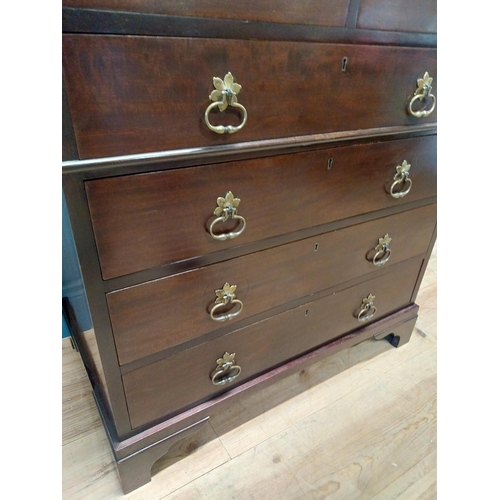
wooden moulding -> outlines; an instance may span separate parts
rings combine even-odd
[[[302,0],[259,0],[249,3],[230,0],[213,0],[201,2],[197,0],[185,0],[181,2],[177,0],[99,0],[63,0],[63,7],[75,9],[87,9],[107,11],[108,15],[145,14],[160,16],[184,16],[194,18],[206,18],[257,22],[293,24],[311,27],[318,26],[341,28],[345,27],[398,32],[406,32],[435,34],[437,28],[436,17],[436,0],[421,0],[410,2],[406,0],[310,0],[306,3]]]
[[[106,293],[189,271],[195,269],[226,261],[253,253],[259,252],[307,238],[318,237],[324,234],[360,224],[373,220],[388,217],[404,211],[409,211],[437,203],[437,195],[428,198],[408,202],[401,206],[394,206],[368,213],[358,215],[330,223],[306,228],[300,231],[283,234],[275,237],[267,238],[246,244],[227,248],[221,252],[214,252],[160,266],[147,269],[142,271],[103,281],[103,288]]]
[[[437,108],[429,117],[417,118],[409,114],[406,108],[416,89],[417,81],[427,71],[433,78],[433,93],[437,94],[436,49],[386,46],[323,43],[278,42],[265,40],[223,40],[214,38],[148,37],[65,34],[63,38],[63,66],[69,105],[80,158],[90,158],[195,147],[224,145],[237,142],[256,141],[263,139],[372,128],[379,125],[394,126],[414,125],[434,122],[437,117]],[[235,134],[219,134],[211,131],[205,122],[204,115],[209,106],[214,77],[224,78],[229,71],[242,88],[237,101],[248,110],[248,120],[245,126]],[[210,111],[210,122],[215,126],[237,126],[242,120],[241,113],[231,106],[225,112]],[[341,69],[345,57],[349,61],[346,70]]]
[[[435,205],[429,205],[419,209],[374,221],[281,246],[257,253],[127,288],[107,294],[107,302],[119,358],[122,365],[220,329],[223,325],[211,319],[208,313],[215,301],[215,291],[224,285],[226,280],[237,286],[236,295],[244,304],[243,312],[231,321],[232,327],[242,320],[287,304],[299,298],[305,298],[364,276],[368,279],[378,275],[383,267],[375,266],[366,256],[377,243],[378,239],[388,233],[393,237],[390,261],[383,265],[384,270],[398,263],[424,253],[435,226]],[[422,224],[422,229],[417,234],[412,227],[415,220]],[[336,256],[335,249],[342,246],[345,250]],[[177,294],[183,299],[176,301],[170,299]]]
[[[122,376],[131,423],[134,429],[160,418],[177,413],[220,394],[221,388],[213,385],[208,374],[215,369],[215,363],[225,352],[236,353],[236,362],[242,369],[242,375],[232,385],[237,386],[256,375],[267,371],[323,344],[357,329],[361,325],[355,315],[363,300],[370,294],[375,295],[376,318],[387,316],[409,304],[416,279],[422,266],[422,257],[417,257],[391,267],[389,272],[378,274],[356,285],[316,300],[312,300],[295,308],[242,328],[235,322],[233,331],[127,373]]]
[[[77,158],[65,159],[63,154],[62,171],[63,175],[79,175],[86,180],[139,173],[145,173],[194,166],[208,165],[228,161],[234,161],[300,152],[313,148],[318,149],[348,145],[352,143],[360,144],[374,142],[435,135],[437,130],[437,122],[400,126],[378,127],[362,130],[352,130],[314,134],[246,142],[240,142],[223,145],[170,150],[164,150],[156,152],[113,156],[82,160]]]
[[[149,482],[151,478],[151,468],[155,461],[165,454],[173,443],[195,431],[207,422],[210,415],[223,410],[249,394],[298,371],[302,370],[326,357],[353,346],[372,337],[379,339],[387,338],[392,345],[400,347],[409,341],[417,318],[418,306],[413,304],[391,315],[362,328],[351,334],[346,335],[251,380],[221,395],[199,405],[183,413],[145,429],[130,438],[120,441],[116,437],[112,422],[107,415],[106,409],[102,408],[100,395],[96,391],[94,395],[117,463],[123,490],[125,494]]]
[[[112,414],[116,426],[121,436],[131,431],[118,364],[118,361],[107,308],[104,299],[104,292],[100,275],[99,264],[83,185],[78,178],[71,176],[63,176],[63,187],[67,202],[68,212],[74,237],[87,298],[96,336],[91,339],[80,333],[78,337],[82,344],[88,343],[92,344],[80,351],[87,368],[95,364],[92,356],[96,346],[102,363],[102,373],[94,370],[90,376],[93,385],[98,384],[103,393],[103,406]]]
[[[169,170],[141,175],[121,176],[87,181],[85,185],[103,277],[107,280],[147,269],[205,255],[284,234],[316,226],[430,197],[436,195],[436,136],[430,136],[341,147],[235,162],[226,162],[208,166]],[[210,237],[208,227],[215,218],[213,212],[218,197],[224,197],[229,189],[241,201],[237,212],[248,220],[248,228],[237,238],[222,242]],[[414,186],[404,199],[394,199],[388,192],[398,165],[405,159],[411,164],[411,176]],[[215,228],[216,233],[239,227],[233,220],[226,225],[218,224]]]
[[[409,2],[406,0],[361,0],[359,6],[356,25],[360,29],[429,33],[436,33],[437,29],[437,17],[436,0],[416,0]]]
[[[383,217],[401,211],[401,207],[395,206],[378,212],[349,218],[324,226],[318,226],[307,229],[299,233],[295,232],[272,239],[265,239],[249,245],[239,246],[225,250],[222,258],[218,252],[194,261],[183,261],[177,269],[165,267],[154,268],[103,283],[85,189],[85,179],[99,177],[103,174],[109,175],[107,163],[95,165],[98,160],[90,162],[69,162],[68,168],[63,170],[63,184],[68,203],[68,209],[75,239],[89,304],[95,329],[99,333],[96,340],[103,363],[103,375],[109,396],[108,406],[113,415],[118,435],[124,439],[134,434],[130,427],[129,419],[109,314],[104,298],[106,293],[114,289],[126,287],[135,284],[201,266],[232,258],[304,238],[364,222],[374,217]],[[146,155],[146,158],[133,157],[129,161],[111,161],[114,175],[121,173],[166,168],[164,163],[156,164],[154,159]],[[409,210],[435,202],[435,196],[421,201],[410,201],[404,204],[404,209]],[[211,162],[215,159],[208,154],[206,148],[202,151],[203,161]],[[188,154],[185,159],[188,163],[201,161],[201,157],[192,160]],[[431,130],[424,132],[424,136],[435,134]],[[295,147],[305,147],[297,140]],[[244,153],[255,157],[256,151]],[[85,167],[79,169],[79,163],[85,163]],[[215,160],[221,162],[221,157],[216,155]],[[180,160],[176,156],[175,165]],[[171,168],[171,164],[167,162],[167,167]]]
[[[249,22],[245,19],[221,19],[193,17],[145,12],[122,12],[106,10],[99,4],[96,9],[63,6],[62,19],[63,33],[90,33],[162,36],[208,37],[238,39],[292,40],[345,43],[364,43],[432,47],[437,46],[437,35],[433,32],[399,31],[386,27],[386,29],[356,29],[359,0],[352,0],[347,14],[346,27],[257,21]],[[409,5],[407,0],[404,4],[407,17]],[[435,19],[435,12],[431,12],[429,17]]]
[[[176,16],[205,17],[230,20],[231,19],[292,24],[334,26],[342,28],[345,24],[350,0],[309,0],[306,4],[301,0],[260,0],[250,3],[231,0],[213,0],[200,2],[199,0],[164,0],[160,2],[156,0],[98,0],[64,0],[63,5],[67,7],[90,9],[100,9],[109,11]]]

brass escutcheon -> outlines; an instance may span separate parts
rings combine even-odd
[[[215,290],[216,298],[215,302],[210,311],[210,316],[214,321],[223,322],[231,319],[239,315],[243,309],[243,303],[237,298],[235,292],[238,285],[230,285],[227,281],[221,289]],[[235,312],[216,315],[217,311],[230,304],[234,304],[240,307]]]
[[[235,353],[230,354],[226,351],[222,358],[216,360],[217,368],[212,372],[211,377],[212,383],[215,385],[224,385],[233,381],[240,375],[241,371],[241,367],[236,364],[234,359],[235,357]]]
[[[247,119],[247,112],[244,106],[238,103],[237,94],[241,91],[242,86],[235,82],[232,74],[229,72],[225,75],[224,80],[218,77],[213,77],[213,84],[215,88],[209,96],[209,100],[215,101],[207,107],[204,117],[205,122],[209,129],[217,133],[222,134],[227,133],[232,134],[242,129],[246,123]],[[241,123],[236,127],[229,125],[226,126],[222,125],[215,126],[210,123],[209,114],[214,107],[218,107],[219,111],[223,112],[229,105],[240,110],[243,116]]]
[[[433,112],[435,108],[436,102],[436,97],[432,94],[431,94],[433,78],[429,76],[428,72],[425,72],[422,78],[417,79],[417,89],[415,92],[413,97],[408,104],[408,112],[413,116],[420,118],[429,116]],[[427,110],[425,109],[416,111],[412,108],[415,102],[424,100],[425,99],[431,99],[432,103],[431,108]]]
[[[377,310],[373,303],[375,296],[370,293],[367,298],[364,298],[361,305],[358,314],[354,313],[354,317],[356,317],[359,322],[363,322],[367,321],[372,318],[375,314]]]
[[[387,233],[383,238],[379,238],[378,243],[375,248],[375,255],[373,256],[372,263],[376,266],[380,266],[386,263],[389,259],[391,255],[391,250],[389,247],[389,245],[392,240]]]
[[[217,206],[213,213],[217,218],[210,223],[209,231],[211,236],[216,240],[223,241],[235,238],[241,234],[242,234],[246,226],[246,221],[244,217],[238,215],[237,210],[241,200],[239,198],[235,198],[232,192],[228,191],[225,197],[217,197]],[[216,235],[213,232],[214,226],[220,222],[225,222],[229,219],[233,219],[241,222],[242,226],[238,231],[233,231]]]
[[[392,197],[397,199],[401,198],[405,196],[410,192],[412,185],[412,181],[409,177],[409,172],[411,165],[405,159],[402,164],[396,167],[396,173],[393,178],[393,182],[390,188],[390,193]],[[400,187],[400,191],[393,191],[397,186]],[[406,187],[407,185],[406,189],[402,189]]]

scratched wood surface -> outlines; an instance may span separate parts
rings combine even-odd
[[[416,328],[409,344],[396,350],[387,343],[370,340],[342,352],[284,380],[244,401],[222,414],[214,417],[202,431],[175,444],[168,454],[154,465],[152,482],[127,495],[130,500],[271,499],[422,500],[437,498],[436,352],[437,332],[436,313],[437,245],[431,257],[417,300],[421,308]],[[123,497],[109,446],[92,398],[91,388],[77,353],[72,350],[68,339],[63,339],[62,436],[63,457],[62,470],[62,499],[67,500],[117,499]]]

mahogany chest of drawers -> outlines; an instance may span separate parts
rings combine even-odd
[[[205,2],[64,0],[63,13],[63,185],[94,326],[91,332],[79,333],[76,338],[117,463],[125,494],[149,481],[151,466],[177,440],[207,422],[210,416],[236,400],[316,360],[375,336],[398,347],[409,341],[417,316],[415,297],[436,237],[436,150],[437,124],[436,7],[434,1],[372,0],[257,1],[255,5],[219,0]]]

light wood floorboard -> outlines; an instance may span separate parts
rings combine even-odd
[[[350,500],[428,500],[437,498],[436,451],[437,442],[436,405],[436,359],[437,325],[436,316],[437,244],[433,252],[416,301],[420,306],[419,318],[410,342],[399,349],[392,348],[387,342],[370,340],[341,352],[281,381],[236,405],[224,413],[213,417],[204,429],[174,445],[168,454],[154,465],[152,482],[124,497],[133,500],[253,500],[315,500],[319,499]],[[62,496],[64,500],[109,500],[123,497],[111,452],[94,403],[89,382],[78,354],[72,350],[68,339],[63,339]]]

